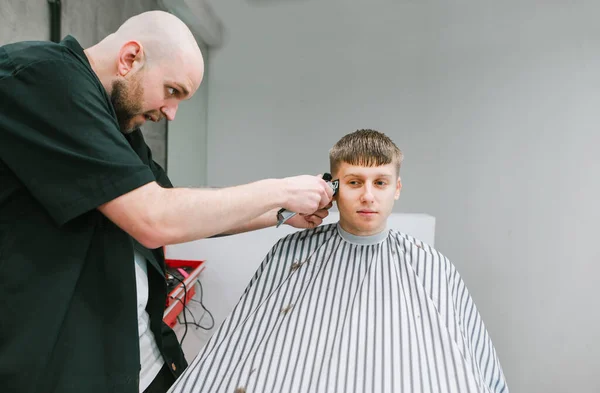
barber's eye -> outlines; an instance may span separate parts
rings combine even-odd
[[[175,95],[177,91],[173,88],[168,86],[167,91],[169,95],[170,96],[171,96]]]

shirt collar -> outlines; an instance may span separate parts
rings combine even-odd
[[[73,36],[69,35],[67,35],[60,43],[60,45],[62,45],[66,47],[76,54],[78,57],[82,58],[87,65],[90,66],[90,64],[85,53],[83,48],[79,43]]]
[[[337,228],[338,234],[347,242],[354,244],[361,245],[372,245],[380,243],[384,241],[387,237],[389,233],[389,229],[387,228],[380,232],[376,234],[367,236],[360,236],[354,235],[344,230],[338,221]]]

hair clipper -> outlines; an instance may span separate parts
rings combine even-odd
[[[282,207],[277,213],[277,223],[276,227],[278,227],[297,214],[297,213],[288,210]],[[328,173],[324,173],[322,177],[333,190],[333,195],[335,196],[338,190],[339,184],[339,179],[332,180],[332,176]]]

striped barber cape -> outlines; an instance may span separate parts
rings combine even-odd
[[[449,260],[428,245],[395,230],[387,230],[374,236],[360,237],[347,233],[336,223],[292,234],[278,241],[262,263],[235,308],[188,368],[171,389],[169,393],[283,393],[360,392],[507,393],[508,389],[497,355],[479,314],[459,274]]]

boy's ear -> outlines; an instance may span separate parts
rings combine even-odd
[[[400,199],[399,198],[402,186],[401,179],[399,176],[397,182],[396,186],[396,190],[394,198],[396,200]]]

